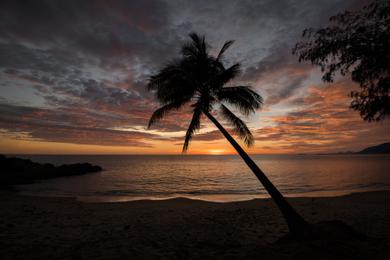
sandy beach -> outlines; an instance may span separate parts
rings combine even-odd
[[[346,241],[314,241],[302,243],[279,244],[275,242],[287,232],[287,228],[277,209],[270,200],[265,199],[231,203],[215,203],[178,198],[160,201],[139,201],[116,203],[92,203],[80,202],[70,198],[39,197],[24,196],[11,192],[1,192],[0,237],[0,259],[159,259],[244,258],[279,259],[308,259],[315,257],[322,259],[388,259],[390,250],[390,191],[353,194],[341,197],[327,198],[294,198],[289,200],[309,222],[337,219],[345,222],[370,237],[365,241],[354,242]]]

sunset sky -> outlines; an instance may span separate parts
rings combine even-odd
[[[358,87],[347,78],[338,77],[333,84],[322,83],[319,69],[306,63],[300,64],[290,52],[306,27],[324,26],[330,16],[346,9],[352,10],[360,7],[366,2],[361,0],[285,1],[266,0],[262,1],[146,1],[142,0],[124,1],[32,1],[3,0],[0,4],[0,153],[81,154],[165,154],[180,153],[184,135],[190,119],[190,113],[185,109],[171,115],[149,130],[145,129],[151,113],[159,106],[145,87],[148,77],[173,58],[178,57],[181,45],[192,31],[204,35],[215,53],[227,39],[236,41],[226,54],[226,63],[242,62],[243,72],[235,83],[251,85],[265,98],[264,108],[245,120],[254,134],[256,142],[250,153],[309,153],[359,150],[371,145],[379,144],[390,140],[390,120],[377,123],[364,122],[356,112],[349,109],[349,92]],[[188,153],[202,153],[211,154],[234,153],[229,144],[207,119],[203,118],[202,130],[194,137]]]

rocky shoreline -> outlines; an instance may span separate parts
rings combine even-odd
[[[7,157],[3,155],[0,155],[0,186],[22,184],[27,184],[34,183],[34,181],[55,178],[60,177],[73,176],[102,171],[102,167],[88,163],[65,164],[58,166],[48,163],[43,164],[41,163],[34,162],[28,159],[24,159],[13,157]]]

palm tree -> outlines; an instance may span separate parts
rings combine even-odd
[[[186,152],[193,135],[200,127],[200,121],[203,113],[216,126],[235,149],[262,184],[280,209],[288,225],[290,232],[294,234],[301,233],[307,222],[297,213],[256,164],[211,113],[214,106],[218,105],[222,116],[230,123],[236,133],[248,147],[254,144],[254,138],[246,124],[231,111],[224,103],[234,106],[243,114],[247,116],[261,107],[263,98],[248,86],[233,86],[227,87],[226,84],[236,77],[240,71],[240,64],[235,64],[227,68],[223,65],[222,58],[226,50],[232,45],[233,41],[226,41],[216,57],[209,54],[205,38],[194,33],[190,34],[191,41],[183,45],[181,51],[182,58],[173,61],[162,69],[156,74],[150,77],[148,85],[149,90],[154,91],[158,101],[162,104],[161,108],[157,109],[150,118],[148,128],[164,117],[169,112],[177,110],[190,103],[193,111],[192,119],[187,130],[182,152]]]

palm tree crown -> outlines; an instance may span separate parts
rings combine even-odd
[[[183,45],[181,52],[181,58],[171,62],[155,75],[151,76],[148,86],[148,90],[155,90],[157,99],[163,106],[156,110],[151,117],[148,126],[149,128],[169,112],[178,109],[189,103],[193,109],[193,116],[185,136],[185,141],[183,147],[183,152],[187,151],[191,139],[193,135],[200,127],[200,121],[202,113],[209,113],[215,104],[219,104],[221,114],[232,126],[234,130],[247,146],[253,145],[254,139],[246,124],[223,104],[226,103],[235,106],[240,112],[246,116],[260,108],[262,104],[262,97],[249,86],[231,86],[227,87],[226,84],[236,77],[240,71],[240,64],[237,63],[227,68],[223,65],[222,58],[224,53],[233,43],[233,41],[226,41],[216,57],[209,54],[209,47],[205,41],[205,37],[194,33],[190,34],[191,41]]]

